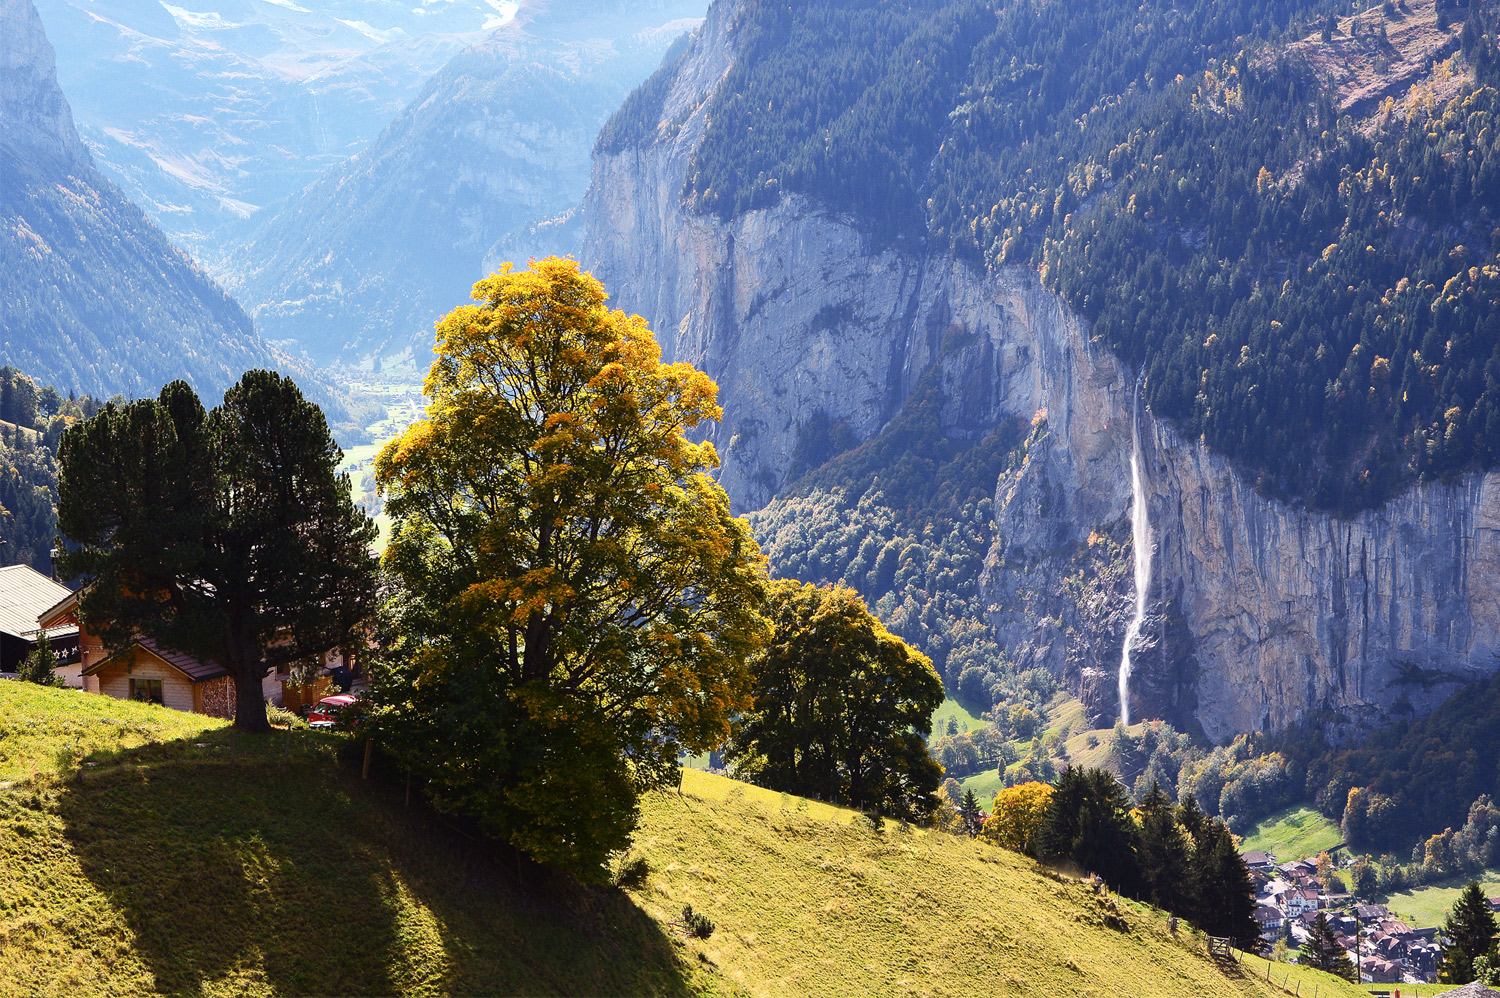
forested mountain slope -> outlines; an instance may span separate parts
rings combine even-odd
[[[1081,694],[1093,720],[1108,723],[1120,712],[1120,654],[1133,609],[1137,550],[1153,550],[1127,696],[1135,717],[1161,717],[1216,740],[1307,719],[1337,736],[1435,706],[1467,680],[1494,670],[1500,636],[1500,475],[1493,474],[1500,335],[1493,316],[1492,34],[1486,9],[1395,2],[1352,19],[1316,2],[1085,5],[719,1],[691,45],[627,102],[597,143],[584,258],[627,308],[651,320],[670,355],[703,366],[722,386],[721,478],[738,508],[752,510],[778,570],[858,585],[941,662],[952,690],[969,678],[978,709],[1040,668]],[[939,481],[916,503],[850,456],[804,473],[857,444],[929,461]],[[988,511],[948,481],[943,464],[964,452]],[[905,416],[925,404],[933,430],[907,442]]]
[[[230,286],[252,312],[263,335],[278,341],[291,338],[319,359],[389,357],[413,350],[419,368],[425,368],[434,320],[467,300],[471,284],[508,259],[523,265],[530,256],[577,252],[582,230],[574,212],[588,184],[588,151],[599,128],[630,90],[648,75],[671,43],[696,24],[705,6],[700,0],[639,1],[593,5],[526,5],[515,19],[454,57],[366,150],[333,168],[268,214],[228,267]]]
[[[1500,322],[1492,276],[1500,159],[1493,128],[1496,43],[1487,9],[1389,3],[1320,36],[1325,5],[1292,0],[1240,5],[1203,0],[1191,5],[921,3],[857,6],[854,31],[836,29],[847,3],[747,4],[737,27],[744,54],[714,98],[684,189],[695,210],[727,218],[796,192],[849,215],[879,240],[932,240],[983,266],[1025,261],[1093,323],[1097,334],[1145,377],[1145,398],[1154,410],[1250,468],[1271,492],[1340,511],[1378,502],[1415,477],[1500,463]],[[1435,67],[1462,46],[1461,63]]]
[[[89,394],[149,393],[174,378],[185,378],[206,392],[222,391],[250,367],[285,366],[285,360],[259,340],[247,315],[98,171],[79,140],[66,101],[56,83],[52,51],[31,0],[0,0],[0,344],[4,360],[47,383]]]

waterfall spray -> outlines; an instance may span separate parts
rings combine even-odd
[[[1132,541],[1134,565],[1135,603],[1134,614],[1126,632],[1118,678],[1121,722],[1127,726],[1131,723],[1129,694],[1132,668],[1132,648],[1142,628],[1147,608],[1152,566],[1152,537],[1143,479],[1139,424],[1139,383],[1132,398],[1132,446],[1131,463],[1132,503]]]

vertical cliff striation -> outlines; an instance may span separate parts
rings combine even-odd
[[[35,157],[57,159],[67,163],[87,161],[88,157],[75,128],[69,105],[57,82],[54,51],[45,34],[32,0],[0,0],[0,24],[6,29],[0,32],[0,129],[4,132],[6,145]]]
[[[672,61],[631,111],[644,122],[630,141],[599,145],[585,207],[585,262],[612,290],[615,305],[648,318],[670,357],[700,366],[719,382],[725,421],[710,432],[723,457],[722,482],[740,511],[762,508],[789,484],[810,435],[837,424],[854,442],[875,437],[931,370],[941,380],[942,428],[950,437],[978,439],[1007,420],[1026,419],[1032,428],[1017,461],[996,483],[994,541],[980,584],[999,648],[1019,667],[1043,666],[1070,683],[1099,721],[1119,714],[1118,669],[1135,598],[1131,548],[1131,374],[1032,273],[1012,267],[990,275],[929,249],[873,244],[855,225],[795,196],[726,221],[685,209],[681,195],[706,123],[705,106],[738,56],[737,3],[720,0],[684,54]],[[1134,647],[1131,717],[1163,717],[1218,741],[1311,718],[1340,736],[1387,718],[1430,709],[1460,683],[1500,665],[1500,474],[1421,485],[1383,508],[1338,520],[1264,498],[1223,460],[1141,411],[1143,481],[1156,548],[1145,615]]]

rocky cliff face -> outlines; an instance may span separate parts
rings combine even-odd
[[[247,315],[98,171],[81,143],[53,70],[53,52],[31,0],[0,0],[0,358],[45,383],[94,394],[155,394],[166,382],[182,377],[213,398],[251,367],[276,367],[292,371],[320,402],[334,402],[317,384],[258,338]]]
[[[69,162],[87,160],[87,155],[76,131],[69,106],[57,82],[54,51],[44,32],[40,18],[31,0],[0,0],[0,23],[5,29],[0,35],[0,132],[4,132],[6,144],[35,156],[53,157]]]
[[[711,95],[736,57],[735,4],[716,4],[667,88],[654,141],[597,156],[586,211],[584,262],[607,284],[617,306],[647,317],[670,357],[704,368],[720,385],[725,421],[710,432],[723,458],[721,480],[739,511],[759,509],[786,484],[800,439],[815,424],[840,423],[861,440],[877,434],[932,365],[942,372],[945,432],[974,438],[1018,415],[1034,423],[1021,462],[998,481],[995,495],[996,537],[981,583],[998,643],[1018,665],[1042,665],[1069,681],[1099,721],[1118,715],[1116,679],[1134,588],[1129,566],[1132,376],[1112,354],[1091,341],[1086,325],[1027,271],[982,274],[945,256],[873,246],[852,226],[795,197],[726,222],[684,211],[680,198]],[[1166,718],[1218,741],[1312,717],[1336,736],[1405,712],[1428,710],[1465,680],[1495,670],[1500,657],[1500,474],[1422,486],[1382,509],[1337,521],[1263,498],[1228,465],[1143,412],[1141,431],[1147,495],[1157,552],[1131,692],[1134,716]]]

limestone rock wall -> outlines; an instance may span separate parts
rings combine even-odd
[[[852,225],[795,196],[727,222],[686,209],[681,196],[709,99],[736,57],[735,1],[721,0],[710,11],[665,100],[655,143],[596,158],[586,207],[584,261],[614,294],[614,304],[649,319],[668,357],[693,363],[719,381],[724,422],[709,431],[723,458],[721,480],[739,512],[760,508],[786,484],[801,432],[818,414],[842,423],[861,441],[878,433],[933,364],[943,380],[945,431],[977,438],[1010,417],[1034,421],[1023,463],[996,484],[996,540],[981,582],[998,641],[1019,665],[1042,665],[1067,680],[1101,722],[1118,714],[1117,669],[1134,593],[1129,567],[1132,375],[1032,273],[1014,269],[986,276],[944,256],[875,247]],[[1136,650],[1133,715],[1162,717],[1221,742],[1240,732],[1281,727],[1310,715],[1342,735],[1387,717],[1429,709],[1462,682],[1500,665],[1500,474],[1421,486],[1383,508],[1341,521],[1263,498],[1224,461],[1142,412],[1142,442],[1156,554],[1148,618]]]
[[[70,161],[88,160],[87,154],[77,134],[69,106],[56,80],[54,51],[44,32],[41,20],[32,0],[0,0],[0,144],[31,157],[42,154]]]

